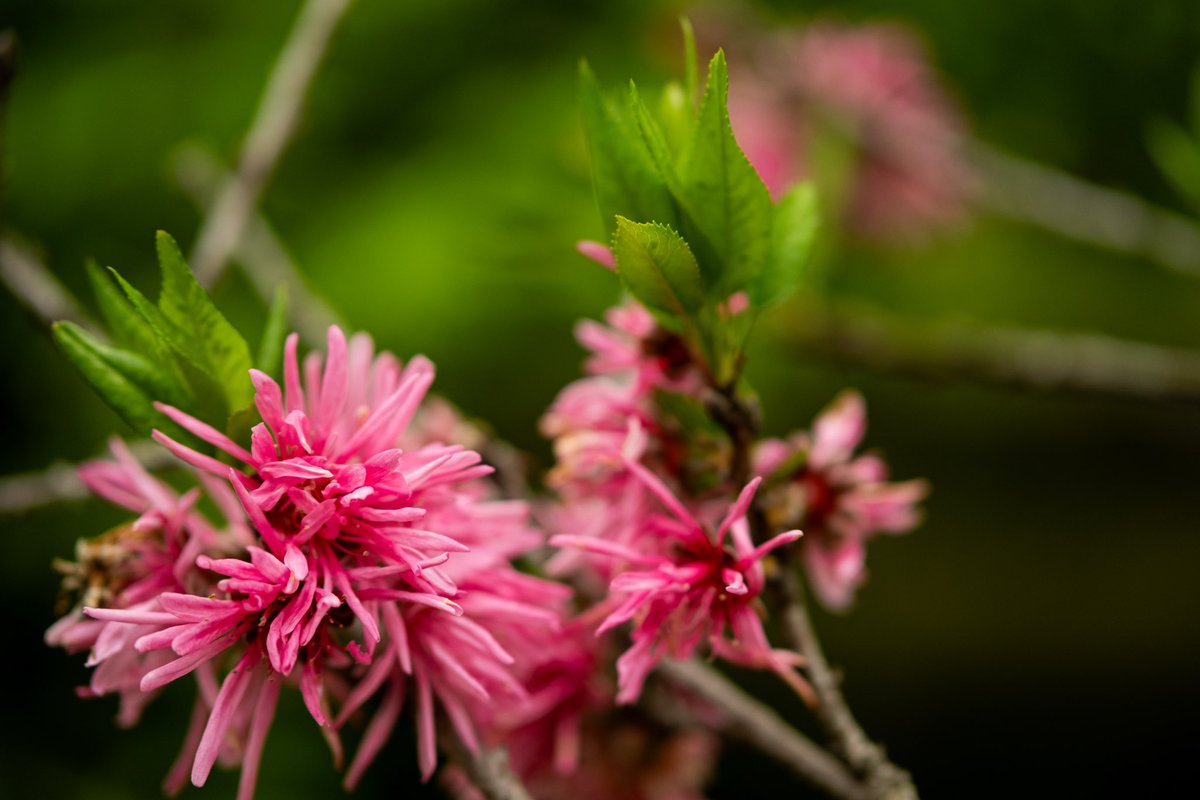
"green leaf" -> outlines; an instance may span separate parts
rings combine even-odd
[[[85,265],[85,270],[108,332],[116,342],[136,352],[149,356],[156,353],[156,338],[150,326],[133,307],[130,302],[114,283],[110,276],[93,261],[89,260]]]
[[[287,285],[281,282],[276,288],[268,314],[267,320],[259,347],[256,363],[257,368],[269,374],[278,375],[281,370],[284,344],[287,333]]]
[[[163,282],[158,306],[170,328],[170,342],[222,388],[231,410],[242,409],[252,401],[254,392],[248,373],[252,365],[249,348],[244,339],[213,304],[207,293],[195,279],[176,243],[166,232],[158,231],[157,247]]]
[[[614,245],[617,271],[633,295],[647,307],[686,320],[704,303],[704,287],[696,261],[687,243],[668,226],[656,223],[637,223],[618,216]]]
[[[642,220],[653,220],[669,224],[675,221],[673,200],[664,182],[657,172],[634,126],[620,115],[605,97],[586,63],[581,63],[580,85],[582,114],[591,157],[594,191],[606,233],[611,236],[616,228],[616,215]]]
[[[186,410],[204,420],[215,422],[226,419],[231,412],[231,408],[240,408],[247,406],[248,402],[232,407],[224,389],[211,374],[198,363],[192,352],[203,348],[203,344],[188,341],[186,332],[179,332],[158,308],[114,270],[110,270],[134,307],[154,331],[160,352],[159,362],[171,364],[176,371],[180,382],[189,388],[192,399]]]
[[[148,434],[153,427],[160,427],[165,418],[153,408],[154,397],[111,363],[111,348],[107,348],[80,327],[70,322],[57,322],[52,327],[53,337],[66,356],[71,361],[107,404],[115,410],[125,421],[142,434]]]
[[[1160,170],[1177,191],[1190,202],[1200,208],[1200,143],[1175,123],[1165,120],[1153,120],[1148,128],[1147,137],[1150,153]]]
[[[710,64],[705,93],[692,137],[680,168],[682,186],[680,199],[686,212],[682,233],[697,251],[701,269],[721,299],[751,283],[763,269],[769,245],[771,218],[771,202],[768,190],[735,141],[727,110],[728,76],[724,54],[719,50]]]
[[[774,305],[786,299],[796,287],[811,254],[819,223],[817,194],[811,182],[794,186],[774,207],[771,241],[765,268],[751,288],[750,297],[755,307],[760,309]]]
[[[660,95],[658,106],[664,137],[674,152],[682,152],[689,138],[693,120],[693,109],[682,86],[678,82],[672,81],[665,85]]]
[[[678,191],[679,185],[674,160],[662,129],[640,97],[636,85],[631,80],[628,98],[628,110],[645,151],[648,155],[658,178],[672,195]]]

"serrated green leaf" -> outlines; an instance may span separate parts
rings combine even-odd
[[[267,320],[260,343],[256,363],[257,368],[269,374],[277,375],[281,372],[284,343],[287,333],[287,285],[281,282],[276,288],[268,314]]]
[[[103,345],[78,326],[68,322],[57,322],[52,327],[53,337],[64,353],[107,404],[135,429],[145,435],[164,419],[153,407],[153,397],[115,367],[105,356]]]
[[[186,410],[202,419],[213,422],[226,419],[231,412],[231,405],[224,389],[209,372],[196,361],[192,354],[199,346],[186,340],[184,332],[175,329],[172,324],[152,302],[114,270],[110,271],[134,307],[154,331],[160,350],[160,362],[171,364],[182,385],[186,386],[192,400]],[[248,406],[248,401],[242,403],[238,408]]]
[[[1165,177],[1182,197],[1200,208],[1200,143],[1175,123],[1161,119],[1152,121],[1148,127],[1147,138],[1150,154]]]
[[[606,233],[611,236],[616,229],[616,215],[642,220],[653,220],[669,224],[675,221],[673,200],[664,182],[655,169],[636,129],[629,120],[622,118],[607,100],[586,63],[582,63],[580,71],[581,110],[591,158],[594,192]]]
[[[63,335],[70,336],[72,340],[86,345],[91,352],[153,399],[179,407],[187,407],[191,401],[186,388],[181,384],[173,372],[137,353],[109,345],[99,340],[84,329],[70,322],[63,322]]]
[[[640,97],[636,85],[631,80],[628,98],[628,110],[646,152],[658,177],[672,195],[676,193],[679,187],[674,160],[662,129]],[[661,221],[654,219],[650,221]]]
[[[679,169],[682,186],[680,201],[687,214],[682,233],[697,251],[700,267],[720,299],[751,284],[763,269],[769,245],[771,217],[771,203],[769,193],[755,170],[740,149],[733,134],[727,110],[728,74],[723,52],[718,51],[710,64],[705,93],[689,145]]]
[[[705,290],[696,261],[686,242],[668,226],[656,223],[637,223],[618,216],[613,248],[619,274],[632,294],[647,307],[683,319],[689,318],[704,302]]]
[[[148,327],[153,335],[153,350],[159,360],[175,362],[174,351],[168,336],[168,325],[158,308],[135,287],[123,278],[115,269],[109,268],[109,272],[113,277],[131,305]]]
[[[162,287],[158,307],[168,327],[168,341],[222,389],[230,410],[242,409],[253,400],[253,388],[248,375],[252,363],[249,348],[244,339],[213,304],[207,293],[195,279],[175,241],[165,232],[159,231],[156,242],[162,277]]]
[[[149,325],[133,307],[128,299],[114,283],[110,276],[93,261],[89,260],[85,265],[85,270],[108,332],[117,343],[145,356],[153,356],[156,352],[156,338]]]
[[[765,268],[751,288],[750,298],[758,309],[769,307],[785,300],[795,289],[811,254],[818,227],[819,215],[816,190],[810,182],[793,187],[774,207],[771,240]]]

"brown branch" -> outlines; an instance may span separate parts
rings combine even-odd
[[[303,340],[311,344],[322,344],[329,325],[344,325],[338,313],[326,302],[311,290],[280,239],[262,214],[256,212],[251,214],[244,233],[231,256],[240,264],[256,291],[265,302],[270,302],[277,285],[287,285],[289,316]],[[210,152],[199,146],[183,147],[175,161],[176,178],[180,186],[201,209],[206,208],[222,185],[227,185],[232,178]]]
[[[657,666],[657,672],[675,684],[694,693],[721,711],[728,720],[728,732],[755,747],[788,768],[799,777],[832,797],[844,800],[866,800],[869,796],[857,779],[840,761],[787,723],[771,708],[749,695],[715,670],[697,662],[665,659]]]
[[[999,150],[976,141],[969,149],[969,155],[985,179],[981,200],[994,212],[1044,228],[1067,238],[1145,258],[1171,270],[1194,277],[1200,276],[1200,226],[1186,216],[1157,207],[1133,195],[1096,185],[1064,172]]]
[[[774,324],[774,334],[809,353],[851,360],[882,371],[935,379],[961,379],[1043,390],[1064,390],[1154,399],[1200,400],[1200,352],[1136,342],[1101,335],[996,327],[953,321],[930,322],[902,318],[865,305],[802,298],[798,312]]]
[[[253,121],[241,148],[237,172],[218,192],[209,207],[189,261],[202,285],[211,286],[218,280],[239,243],[283,152],[295,135],[306,95],[334,32],[353,0],[308,0],[301,11],[270,75]]]

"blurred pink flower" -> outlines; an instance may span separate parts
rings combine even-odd
[[[814,24],[798,33],[758,38],[745,51],[747,70],[734,69],[730,100],[731,119],[740,144],[776,199],[797,181],[822,174],[811,162],[816,137],[830,136],[848,142],[854,157],[845,177],[843,221],[854,233],[879,240],[918,241],[931,232],[956,226],[967,218],[976,180],[964,156],[963,122],[931,68],[917,37],[898,25],[879,24],[854,27],[825,22]]]
[[[887,464],[876,454],[853,456],[866,431],[866,404],[857,392],[846,390],[816,417],[811,434],[796,434],[787,441],[767,440],[761,443],[755,455],[755,469],[771,486],[763,504],[773,524],[802,524],[807,535],[801,549],[810,580],[819,599],[831,609],[844,610],[850,606],[856,590],[865,580],[865,543],[878,533],[903,533],[915,527],[921,518],[917,504],[926,497],[930,488],[924,479],[889,484]]]

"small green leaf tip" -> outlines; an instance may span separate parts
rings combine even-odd
[[[253,388],[247,373],[252,365],[249,347],[244,339],[215,306],[205,290],[197,282],[174,239],[161,230],[155,237],[162,276],[162,290],[158,304],[159,317],[163,326],[160,332],[172,347],[219,387],[227,404],[227,413],[247,406],[253,400]]]
[[[772,207],[767,188],[736,142],[729,119],[727,107],[728,75],[723,51],[718,50],[711,60],[704,95],[688,149],[682,158],[680,200],[687,213],[682,232],[701,257],[700,266],[720,300],[751,285],[763,269],[769,245]]]

